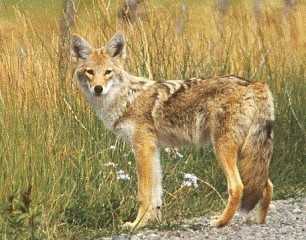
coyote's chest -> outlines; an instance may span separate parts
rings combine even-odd
[[[133,136],[135,121],[133,121],[133,118],[126,118],[126,115],[128,115],[131,107],[139,96],[146,88],[140,89],[135,89],[135,86],[130,86],[129,88],[125,87],[125,88],[112,89],[107,96],[97,97],[89,100],[95,110],[97,115],[103,122],[106,128],[110,130],[116,134],[120,138],[126,141],[131,142],[131,137]]]

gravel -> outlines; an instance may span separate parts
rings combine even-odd
[[[306,196],[299,198],[274,201],[271,203],[267,218],[267,223],[262,225],[252,224],[245,220],[248,218],[243,214],[237,213],[233,221],[229,226],[222,228],[213,228],[208,224],[213,216],[206,216],[199,218],[184,221],[179,223],[181,229],[173,231],[162,231],[145,229],[131,236],[125,235],[115,236],[107,239],[118,240],[136,240],[179,239],[211,239],[226,240],[231,239],[240,240],[249,240],[253,239],[260,240],[264,239],[271,240],[291,239],[298,240],[302,239],[306,240]]]

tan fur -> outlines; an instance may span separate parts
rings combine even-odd
[[[136,220],[132,223],[125,223],[128,228],[140,228],[161,218],[160,208],[162,203],[162,188],[161,181],[162,177],[159,156],[160,148],[167,146],[202,146],[207,143],[211,142],[218,160],[227,177],[229,198],[227,205],[219,219],[211,222],[214,227],[228,226],[240,204],[242,208],[249,211],[260,201],[259,218],[259,223],[264,223],[273,192],[273,186],[268,177],[268,171],[273,149],[273,134],[272,129],[274,118],[274,111],[272,95],[267,85],[263,83],[253,83],[235,76],[206,78],[193,78],[185,81],[179,80],[170,80],[158,83],[147,79],[133,76],[124,71],[125,51],[125,40],[122,34],[118,33],[102,49],[94,49],[83,39],[75,34],[72,40],[72,55],[77,62],[76,77],[78,85],[105,125],[119,137],[130,143],[135,155],[138,172],[139,211]],[[242,174],[240,179],[238,164]]]

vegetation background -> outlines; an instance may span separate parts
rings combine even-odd
[[[306,178],[306,30],[306,1],[290,1],[295,5],[287,5],[280,1],[251,1],[180,1],[168,0],[152,1],[142,6],[137,13],[139,17],[130,24],[118,19],[118,12],[123,2],[109,0],[79,1],[70,17],[63,17],[66,2],[46,0],[1,0],[0,5],[0,239],[93,239],[119,233],[123,222],[132,220],[135,216],[137,207],[137,184],[135,165],[131,148],[105,129],[76,87],[72,75],[74,66],[69,57],[69,36],[74,31],[88,39],[94,46],[101,47],[118,29],[125,32],[128,44],[128,60],[126,69],[136,75],[147,76],[160,81],[167,79],[185,79],[190,77],[234,74],[256,81],[268,82],[274,94],[276,111],[275,134],[275,152],[271,166],[270,175],[275,187],[274,199],[293,197],[305,194]],[[160,224],[159,229],[177,229],[180,219],[201,216],[208,213],[213,214],[221,209],[227,197],[225,180],[222,171],[216,162],[211,147],[200,149],[164,149],[162,156],[164,179],[164,202],[163,211],[164,221]],[[197,176],[197,185],[183,184],[187,173]]]

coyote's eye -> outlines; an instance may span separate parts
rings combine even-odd
[[[109,69],[105,71],[105,75],[107,75],[111,73],[113,71]]]
[[[91,75],[94,75],[94,71],[91,69],[86,69],[86,72]]]

